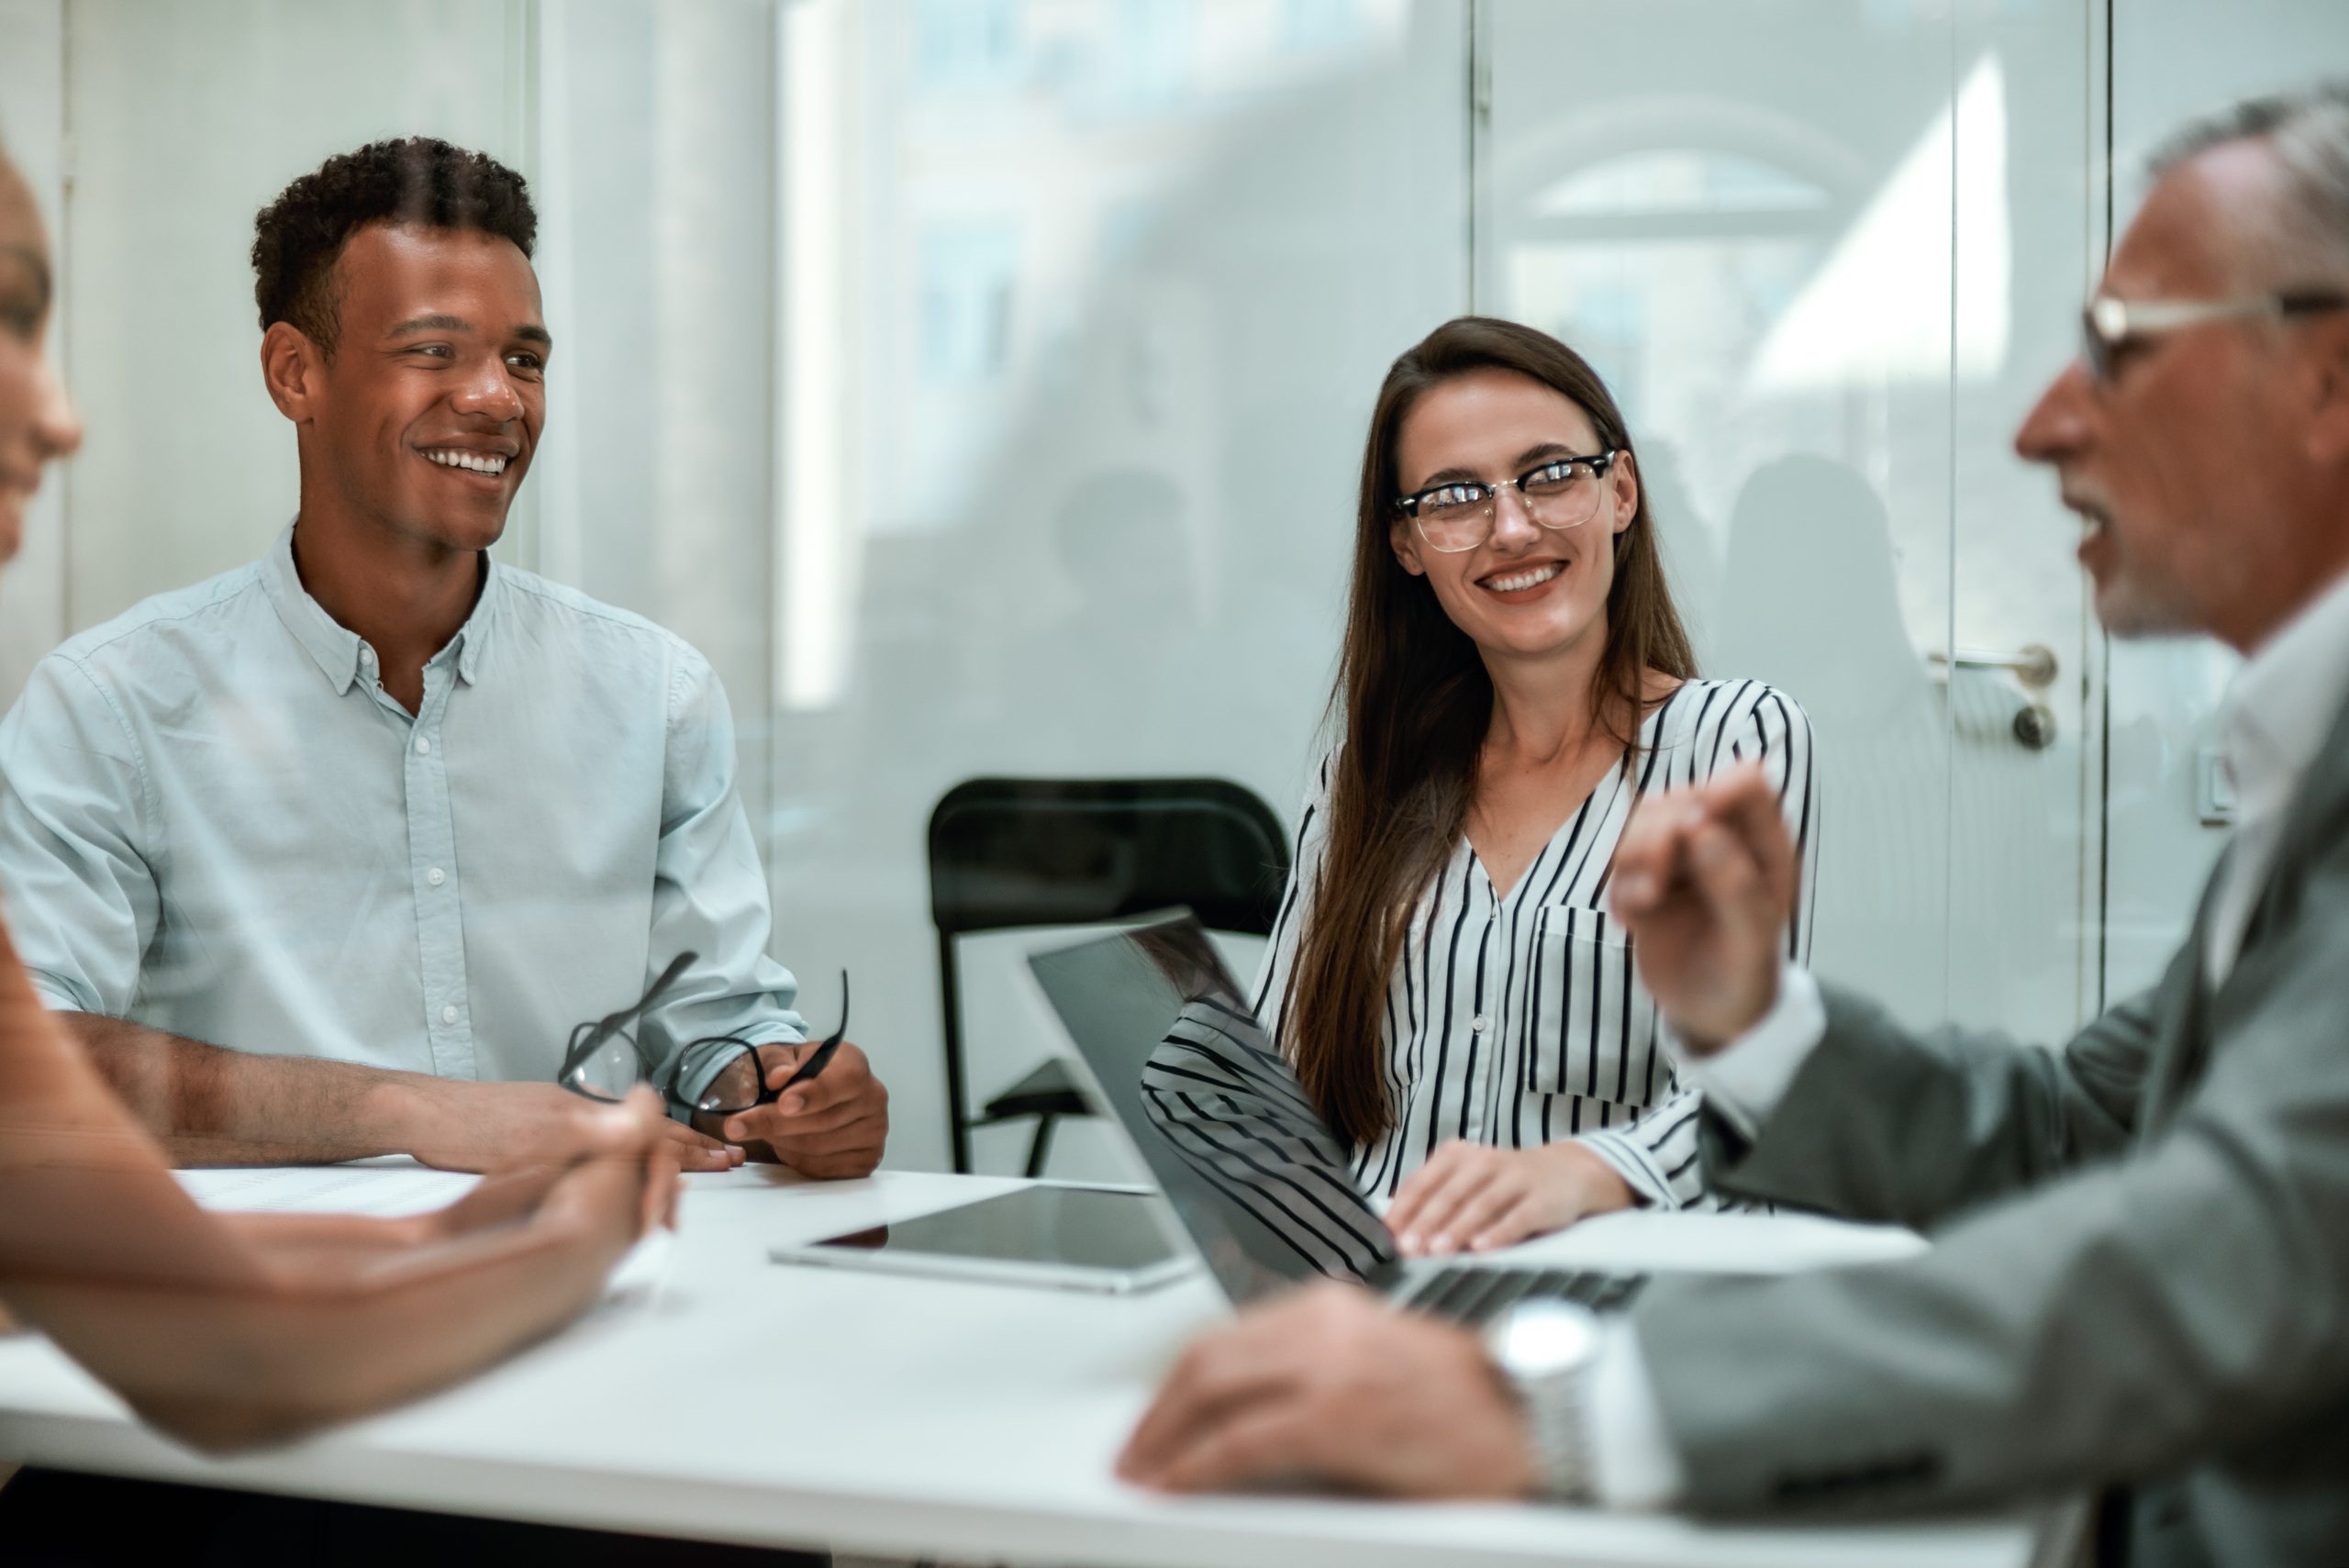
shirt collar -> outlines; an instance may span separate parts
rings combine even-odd
[[[294,525],[289,523],[280,535],[264,565],[262,582],[281,620],[323,672],[338,695],[347,694],[360,675],[362,642],[356,634],[334,620],[302,586],[295,563],[292,546]]]
[[[2349,575],[2328,588],[2261,646],[2236,675],[2228,695],[2224,723],[2225,755],[2245,820],[2262,819],[2281,809],[2294,795],[2349,698]]]
[[[293,523],[282,531],[264,565],[262,582],[280,618],[325,674],[338,695],[345,695],[371,668],[362,662],[362,639],[328,615],[302,584],[293,558]],[[435,655],[435,661],[454,658],[459,677],[468,684],[475,684],[504,595],[503,571],[494,561],[489,561],[482,591],[471,614],[448,646]]]

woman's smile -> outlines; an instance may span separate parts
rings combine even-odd
[[[1508,604],[1529,603],[1544,596],[1547,590],[1562,577],[1565,570],[1565,562],[1553,560],[1513,566],[1476,579],[1479,587],[1495,598]]]

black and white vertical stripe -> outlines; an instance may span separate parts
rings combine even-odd
[[[1575,1136],[1609,1160],[1648,1202],[1665,1207],[1709,1206],[1698,1160],[1696,1091],[1681,1088],[1650,998],[1638,980],[1632,941],[1604,910],[1614,851],[1637,795],[1698,782],[1742,760],[1760,759],[1776,783],[1802,865],[1804,898],[1788,936],[1791,960],[1809,958],[1820,806],[1809,720],[1792,698],[1757,681],[1687,682],[1646,717],[1636,780],[1615,769],[1571,813],[1512,889],[1497,894],[1464,838],[1412,909],[1402,959],[1390,979],[1379,1058],[1397,1122],[1386,1136],[1353,1153],[1355,1174],[1364,1191],[1392,1195],[1442,1141],[1460,1138],[1516,1149]],[[1305,806],[1292,876],[1252,998],[1261,1020],[1285,1050],[1290,971],[1324,856],[1329,761],[1325,757]]]

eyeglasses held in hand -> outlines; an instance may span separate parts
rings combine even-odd
[[[1492,483],[1472,480],[1447,481],[1396,500],[1397,509],[1413,521],[1422,541],[1438,552],[1457,553],[1477,549],[1490,537],[1497,518],[1499,491],[1515,488],[1530,518],[1540,527],[1556,531],[1582,526],[1597,514],[1606,478],[1620,450],[1611,450],[1594,455],[1553,458],[1511,479]]]
[[[651,1080],[657,1067],[637,1041],[636,1028],[699,955],[690,951],[679,953],[632,1006],[573,1029],[557,1080],[561,1085],[591,1099],[611,1102],[620,1101],[636,1084]],[[844,1038],[848,1021],[849,982],[843,970],[841,1022],[782,1084],[767,1088],[757,1045],[734,1036],[707,1037],[688,1042],[659,1087],[669,1100],[687,1100],[680,1091],[681,1074],[709,1062],[712,1048],[718,1048],[719,1062],[699,1093],[689,1099],[696,1112],[731,1115],[774,1100],[794,1084],[809,1081],[824,1071]]]

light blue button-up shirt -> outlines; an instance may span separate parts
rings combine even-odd
[[[766,1042],[803,1040],[793,976],[767,955],[769,896],[736,786],[733,726],[720,683],[696,651],[662,628],[523,572],[494,564],[466,625],[427,666],[420,709],[411,716],[380,686],[374,652],[306,594],[294,567],[290,528],[262,562],[145,604],[70,640],[42,661],[0,729],[0,870],[21,955],[45,1001],[254,1052],[302,1054],[463,1079],[551,1081],[573,1025],[632,1004],[678,951],[700,954],[638,1037],[664,1067],[693,1040],[729,1035]]]

